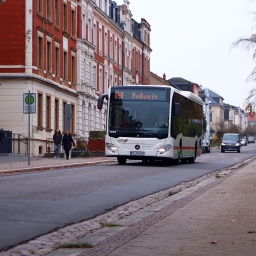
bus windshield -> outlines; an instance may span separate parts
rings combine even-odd
[[[168,137],[169,125],[170,94],[170,91],[165,89],[161,90],[158,92],[148,89],[147,91],[143,90],[143,95],[136,93],[134,95],[132,89],[119,87],[112,90],[110,98],[108,130],[110,137],[118,137],[122,136],[129,137],[141,137],[150,138],[154,137],[160,139]]]

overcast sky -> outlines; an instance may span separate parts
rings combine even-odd
[[[248,0],[160,0],[156,1],[150,0],[130,0],[130,9],[135,20],[139,22],[141,18],[145,18],[151,26],[151,71],[162,77],[163,73],[166,73],[167,80],[173,77],[181,77],[192,82],[194,82],[217,93],[224,98],[224,102],[236,106],[243,107],[244,100],[248,94],[249,90],[256,85],[252,82],[248,82],[247,79],[251,72],[256,62],[252,60],[252,52],[248,52],[241,47],[233,48],[231,46],[239,37],[250,36],[253,32],[256,15],[253,15],[256,4]],[[118,5],[122,4],[124,0],[116,0]]]

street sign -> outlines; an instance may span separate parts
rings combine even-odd
[[[36,93],[24,93],[23,96],[23,113],[26,114],[36,113]]]

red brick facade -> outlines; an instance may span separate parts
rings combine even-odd
[[[0,65],[25,65],[25,37],[26,33],[24,27],[25,29],[25,0],[20,1],[7,1],[1,5],[0,10],[0,55]],[[14,69],[0,69],[0,73],[9,73],[18,72],[23,73],[25,69],[21,68]],[[9,14],[11,10],[11,15]]]

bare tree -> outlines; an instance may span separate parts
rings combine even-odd
[[[232,47],[236,47],[240,46],[246,50],[248,51],[252,51],[252,58],[255,59],[256,59],[256,34],[252,34],[251,36],[247,37],[240,37],[237,41],[232,44]],[[244,106],[245,110],[250,112],[251,113],[255,113],[256,111],[256,88],[254,88],[250,90],[248,96],[245,100],[244,102]],[[249,75],[247,79],[247,81],[256,81],[256,66],[255,66]],[[256,2],[253,0],[252,0],[252,2]]]
[[[249,126],[245,129],[244,134],[246,136],[250,136],[248,135],[255,136],[256,134],[256,127]]]
[[[225,122],[224,121],[220,121],[216,123],[215,126],[215,134],[217,138],[217,141],[216,141],[219,145],[220,143],[224,133],[226,132]]]

